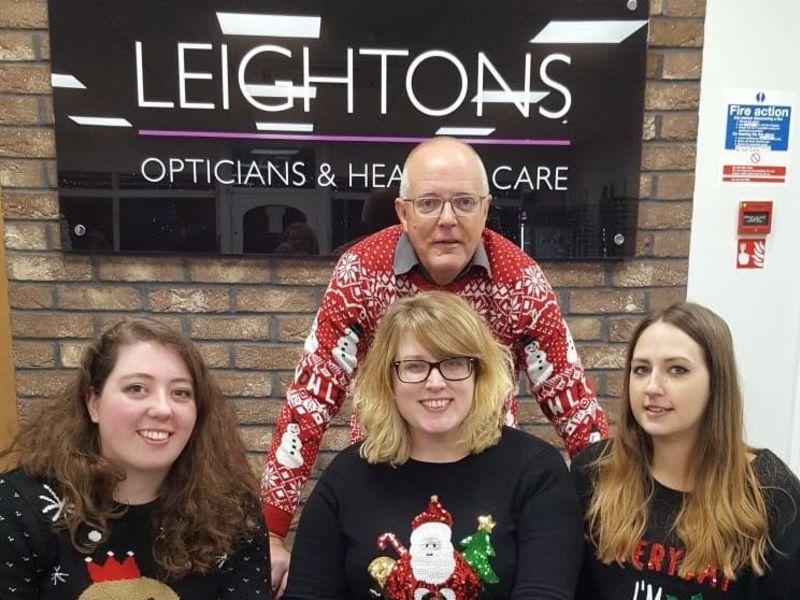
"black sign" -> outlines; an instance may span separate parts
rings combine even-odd
[[[486,164],[493,201],[488,223],[537,258],[620,258],[634,253],[642,126],[648,2],[619,0],[381,1],[177,0],[49,1],[60,203],[64,219],[64,247],[75,251],[336,254],[354,240],[396,221],[393,208],[405,156],[416,143],[435,135],[454,135],[474,144]]]

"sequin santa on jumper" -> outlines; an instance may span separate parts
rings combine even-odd
[[[404,547],[393,533],[383,533],[378,540],[378,546],[383,550],[390,544],[400,556],[391,569],[383,584],[383,597],[389,600],[418,600],[422,598],[449,600],[474,600],[478,598],[481,588],[480,579],[451,543],[453,519],[435,495],[430,498],[428,509],[413,519],[409,551]]]
[[[478,311],[499,341],[511,348],[518,371],[525,371],[531,380],[531,389],[545,416],[553,423],[571,455],[598,438],[607,438],[607,422],[575,352],[573,341],[557,303],[556,296],[538,265],[510,241],[486,228],[474,257],[457,279],[442,289],[428,281],[420,269],[410,242],[398,224],[368,237],[340,256],[306,342],[275,431],[262,473],[262,505],[271,531],[285,536],[300,499],[300,492],[313,467],[324,431],[343,403],[347,389],[360,359],[370,347],[376,326],[393,301],[437,288],[459,295]],[[297,455],[289,462],[284,454],[286,429],[294,429]],[[516,426],[516,398],[509,401],[505,424]],[[351,441],[361,439],[356,421],[351,419]]]

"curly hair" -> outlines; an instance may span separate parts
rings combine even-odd
[[[471,406],[459,430],[460,442],[468,453],[478,453],[498,443],[500,437],[504,404],[514,389],[513,363],[510,351],[495,338],[477,313],[462,299],[452,293],[431,291],[397,301],[389,308],[379,324],[370,350],[360,366],[353,385],[354,404],[364,436],[361,455],[371,463],[404,464],[410,456],[410,439],[407,425],[398,411],[393,388],[393,361],[402,336],[408,333],[435,357],[470,356],[476,360],[474,393]]]
[[[107,534],[110,520],[122,515],[127,508],[114,502],[113,496],[116,485],[125,478],[124,469],[101,456],[99,428],[90,420],[86,402],[91,390],[100,393],[115,365],[121,348],[143,342],[154,342],[179,353],[192,377],[197,415],[195,427],[185,448],[173,464],[153,505],[153,556],[158,566],[171,578],[191,573],[205,574],[212,570],[220,555],[231,551],[242,538],[257,528],[258,481],[246,458],[246,450],[227,402],[208,370],[198,350],[187,338],[155,320],[138,318],[124,320],[112,326],[85,349],[75,377],[60,396],[43,401],[22,424],[13,448],[20,466],[31,476],[53,481],[61,488],[68,511],[54,527],[68,530],[72,544],[80,552],[91,553],[97,545],[77,533],[86,526]]]

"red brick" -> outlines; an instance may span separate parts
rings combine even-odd
[[[658,174],[657,178],[655,198],[662,200],[678,200],[691,199],[693,196],[695,177],[694,172],[690,173],[666,173]]]
[[[703,21],[699,19],[686,19],[655,17],[650,20],[649,41],[649,46],[654,47],[703,47]]]
[[[648,198],[652,195],[653,181],[653,175],[650,173],[640,173],[639,196],[640,199],[644,198]]]
[[[666,9],[664,12],[666,15],[678,17],[704,17],[706,12],[706,0],[666,0]]]
[[[663,60],[663,53],[649,49],[648,48],[646,62],[646,79],[660,79],[661,67]]]
[[[51,368],[55,366],[55,360],[53,347],[53,343],[43,342],[32,342],[16,340],[13,344],[13,351],[16,368]]]
[[[648,307],[650,311],[655,311],[664,309],[677,302],[683,302],[686,298],[686,289],[684,285],[664,288],[654,289],[649,292],[649,300]]]
[[[656,135],[656,115],[652,113],[646,113],[644,117],[643,124],[643,128],[642,141],[649,141],[655,139]]]
[[[303,342],[309,334],[313,320],[313,316],[302,317],[287,316],[283,317],[278,317],[277,321],[278,325],[278,331],[277,340],[283,342]]]
[[[17,370],[15,374],[17,394],[23,397],[54,397],[63,391],[75,377],[74,372],[43,369],[35,370]]]
[[[618,372],[608,374],[606,378],[606,393],[610,396],[618,398],[622,397],[624,381],[625,376],[624,371],[616,371]]]
[[[335,262],[336,261],[329,259],[307,259],[303,260],[291,259],[279,259],[275,259],[275,275],[277,283],[292,285],[321,285],[328,286]]]
[[[5,224],[5,244],[7,249],[22,250],[47,250],[47,244],[48,232],[44,223],[20,223],[8,220]]]
[[[51,94],[50,70],[47,65],[37,64],[23,64],[19,65],[11,63],[0,64],[0,93],[12,93]]]
[[[273,427],[255,426],[239,427],[239,433],[247,450],[251,452],[254,451],[266,452],[270,444],[273,432]]]
[[[164,257],[150,257],[138,256],[134,257],[120,256],[100,256],[99,261],[99,279],[109,281],[146,282],[159,282],[182,281],[184,277],[183,264],[181,259]]]
[[[301,355],[301,345],[261,345],[257,346],[249,345],[242,345],[235,348],[235,364],[238,369],[267,370],[285,370],[294,369]]]
[[[7,188],[38,187],[43,183],[43,177],[42,164],[40,160],[8,159],[4,159],[0,158],[0,187]]]
[[[31,309],[52,308],[53,304],[53,293],[52,288],[46,285],[26,284],[22,284],[10,282],[8,287],[9,299],[9,303],[12,308],[26,308]]]
[[[205,364],[210,368],[227,368],[231,366],[230,348],[225,344],[195,343],[196,346],[203,357]]]
[[[612,318],[609,322],[609,339],[614,342],[622,342],[627,343],[630,338],[633,331],[642,319],[639,317],[634,318],[628,317],[623,317],[621,318]]]
[[[566,318],[567,323],[572,335],[575,340],[598,340],[602,338],[602,322],[601,318],[595,317],[576,317],[572,316]]]
[[[63,309],[84,310],[108,310],[133,311],[142,309],[141,294],[136,288],[124,286],[72,286],[59,286],[57,290],[58,306]]]
[[[0,127],[0,156],[9,157],[34,158],[47,158],[55,156],[55,145],[54,132],[48,128],[18,128]]]
[[[660,138],[664,140],[695,140],[697,136],[698,117],[696,113],[666,113],[661,116]]]
[[[666,80],[698,80],[701,78],[702,64],[702,50],[674,51],[665,52],[662,69],[662,77]]]
[[[45,313],[37,311],[31,312],[13,311],[11,317],[11,328],[14,339],[23,338],[86,338],[94,335],[91,315],[83,314]]]
[[[645,293],[641,291],[619,290],[572,290],[569,295],[570,299],[569,305],[570,313],[579,314],[626,313],[642,312],[645,308]]]
[[[663,260],[661,261],[628,261],[615,268],[612,277],[613,286],[621,287],[640,287],[685,284],[687,279],[688,263],[684,260]]]
[[[649,0],[649,15],[658,15],[662,13],[663,4],[664,0]]]
[[[57,220],[60,216],[60,211],[58,197],[55,192],[39,191],[35,192],[6,190],[3,199],[4,216],[6,220],[16,219],[35,220]],[[36,187],[39,183],[41,175],[41,162],[30,162],[35,167],[37,183],[28,187]]]
[[[207,258],[199,259],[189,260],[190,277],[191,281],[215,283],[266,283],[269,278],[269,264],[267,260],[261,259],[247,259],[221,258],[213,259]]]
[[[0,0],[0,28],[20,29],[25,28],[46,29],[48,25],[47,2],[42,0]]]
[[[236,310],[242,312],[315,312],[318,307],[319,299],[312,288],[285,286],[287,287],[266,287],[254,289],[241,289],[236,291]]]
[[[227,397],[266,397],[270,395],[271,388],[269,375],[262,372],[250,373],[235,371],[214,371],[214,377],[222,390],[223,394]]]
[[[232,401],[232,407],[239,424],[256,424],[275,423],[285,403],[283,399],[278,400],[264,399],[237,399]]]
[[[52,255],[12,255],[7,257],[9,279],[37,281],[66,281],[89,280],[91,276],[90,258],[84,256]]]
[[[587,369],[616,369],[624,366],[626,349],[625,344],[614,344],[592,345],[582,344],[579,353],[583,366]]]
[[[664,144],[648,143],[643,145],[642,160],[642,169],[649,170],[690,170],[694,169],[696,148],[694,144],[682,144],[678,143]]]
[[[692,203],[687,201],[685,202],[667,202],[659,201],[657,202],[640,202],[639,207],[638,226],[642,229],[687,229],[691,226]]]
[[[635,257],[652,257],[652,248],[653,244],[652,233],[640,230],[636,233],[636,244]]]
[[[668,230],[653,232],[653,254],[657,257],[688,257],[689,253],[690,237],[690,230]]]
[[[698,82],[679,82],[647,81],[645,95],[645,110],[663,111],[684,110],[695,110],[699,107],[700,87]]]
[[[148,294],[150,308],[155,312],[184,312],[191,313],[214,312],[226,312],[229,308],[229,295],[226,290],[202,288],[170,288],[166,289],[151,290]]]
[[[551,285],[558,288],[563,287],[589,287],[603,285],[604,281],[604,273],[603,268],[600,264],[596,263],[550,262],[540,262],[541,267]]]
[[[190,336],[194,339],[221,339],[262,341],[268,339],[269,333],[269,325],[267,317],[234,316],[236,317],[192,317],[190,321]]]
[[[35,125],[39,123],[39,98],[34,96],[13,96],[5,95],[0,98],[0,125]]]
[[[34,47],[34,34],[28,31],[4,31],[0,30],[0,61],[31,61],[37,59]]]
[[[81,364],[84,351],[90,344],[89,340],[84,342],[61,342],[59,345],[59,353],[61,365],[66,368],[76,368]]]

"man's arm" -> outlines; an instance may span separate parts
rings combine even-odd
[[[309,477],[318,453],[323,434],[343,403],[346,391],[363,346],[361,330],[364,321],[361,300],[361,272],[358,257],[346,252],[337,264],[304,347],[303,354],[287,393],[287,400],[278,419],[269,451],[265,459],[261,483],[261,502],[269,531],[285,538],[299,502],[301,489]]]
[[[524,280],[524,295],[532,301],[529,321],[523,325],[523,334],[515,350],[520,365],[526,372],[531,383],[531,390],[546,417],[554,426],[564,441],[567,451],[572,456],[589,444],[608,437],[608,428],[605,415],[586,376],[567,325],[558,306],[555,294],[538,266],[534,264],[527,268]]]

